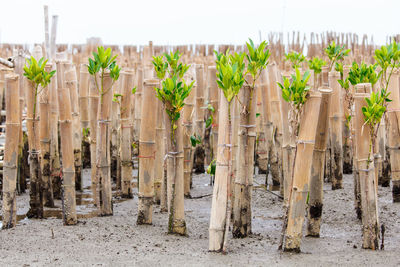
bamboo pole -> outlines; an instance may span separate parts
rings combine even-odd
[[[139,150],[139,192],[138,197],[139,197],[137,225],[146,224],[152,224],[153,203],[154,193],[154,171],[155,155],[157,148],[155,147],[156,127],[156,121],[157,117],[152,104],[157,101],[154,91],[155,87],[159,86],[159,81],[154,79],[150,80],[148,79],[143,82],[143,98],[141,115],[143,114],[142,124],[140,129]]]
[[[330,165],[331,169],[331,173],[330,175],[332,183],[332,190],[340,189],[343,188],[342,179],[343,181],[343,161],[342,128],[343,106],[341,100],[341,87],[337,81],[340,77],[339,73],[335,71],[331,71],[329,74],[329,81],[330,87],[333,91],[331,98],[331,106],[329,118],[330,120],[329,125],[330,135],[329,133],[331,148],[331,153],[330,157],[331,163]]]
[[[352,110],[349,110],[349,100],[344,97],[345,93],[346,95],[345,89],[342,89],[343,102],[343,114],[344,112],[343,121],[343,172],[344,174],[348,174],[352,173],[352,153],[353,155],[352,146],[352,133],[350,128],[351,124],[352,123],[347,121],[347,117],[352,114]],[[347,79],[350,67],[348,66],[344,66],[343,69],[343,80]]]
[[[213,190],[212,204],[210,220],[209,235],[209,251],[219,252],[226,249],[226,243],[229,226],[230,212],[230,197],[231,163],[232,159],[231,154],[231,126],[230,105],[222,93],[220,96],[219,116],[218,141],[218,147],[216,162],[215,182]]]
[[[58,89],[58,99],[60,127],[62,161],[63,175],[62,194],[63,206],[62,208],[64,225],[73,225],[77,223],[76,205],[75,184],[75,175],[76,175],[74,162],[72,120],[72,113],[69,89],[60,87]]]
[[[287,218],[287,226],[284,230],[284,234],[283,247],[284,251],[289,251],[300,252],[300,247],[305,210],[311,172],[312,157],[315,143],[315,138],[318,119],[320,106],[321,96],[320,92],[310,92],[310,96],[305,105],[303,115],[300,122],[300,128],[296,148],[295,162],[293,172],[293,180],[288,202],[289,204]]]
[[[74,157],[75,171],[76,173],[75,178],[75,182],[76,190],[82,191],[82,177],[81,173],[82,169],[81,144],[82,144],[81,137],[82,132],[79,113],[78,92],[77,78],[76,74],[76,70],[71,64],[65,64],[65,87],[69,90],[71,102],[72,121]]]
[[[160,101],[156,101],[157,105],[157,111],[156,134],[156,148],[157,146],[155,157],[155,179],[154,183],[155,191],[155,202],[160,204],[160,208],[162,212],[166,212],[168,210],[167,205],[167,184],[165,175],[164,170],[165,144],[165,133],[164,104]]]
[[[130,110],[131,110],[131,99],[133,84],[133,71],[128,71],[122,72],[122,88],[121,92],[122,96],[121,103],[121,136],[120,147],[121,169],[121,188],[122,196],[126,198],[131,198],[133,197],[131,185],[132,177],[132,157],[131,150],[132,146],[131,137],[132,122]]]
[[[257,101],[256,116],[256,130],[257,134],[256,141],[256,149],[255,153],[256,157],[256,164],[258,167],[258,174],[266,174],[268,170],[268,144],[265,136],[265,132],[263,128],[264,118],[262,103],[262,90],[265,85],[262,76],[257,82],[258,86],[256,88]]]
[[[100,216],[108,216],[113,215],[112,188],[111,189],[110,154],[110,131],[111,107],[113,95],[112,87],[113,83],[109,72],[105,72],[99,77],[103,79],[100,93],[98,110],[97,129],[96,138],[97,136],[96,145],[96,169],[97,180],[99,184],[100,191],[99,195],[100,209]]]
[[[137,77],[136,76],[137,84],[137,88],[134,101],[135,101],[135,107],[134,111],[135,115],[134,120],[135,118],[134,131],[134,139],[136,142],[139,138],[141,121],[142,98],[143,78],[143,70],[142,68],[138,68],[136,73]]]
[[[90,165],[90,154],[89,131],[90,133],[89,124],[89,102],[88,98],[89,88],[90,74],[89,76],[88,70],[85,64],[81,64],[80,69],[79,92],[79,102],[80,118],[81,128],[85,134],[82,134],[82,141],[81,145],[82,157],[82,168]]]
[[[196,77],[196,81],[197,85],[196,90],[195,116],[195,132],[196,136],[202,140],[202,143],[197,145],[194,152],[194,169],[195,173],[204,173],[205,171],[204,167],[205,163],[205,148],[204,144],[205,126],[204,121],[205,117],[204,96],[205,91],[204,78],[204,65],[200,64],[195,64]]]
[[[41,90],[39,97],[40,115],[39,131],[40,145],[40,153],[41,159],[40,163],[41,173],[43,185],[43,202],[46,207],[54,207],[54,202],[50,168],[50,128],[49,121],[50,117],[49,100],[49,85]],[[45,67],[46,71],[49,72],[52,70],[52,65],[48,63]]]
[[[212,141],[212,159],[216,159],[217,155],[216,155],[218,148],[217,149],[218,143],[218,136],[219,107],[218,102],[219,96],[218,89],[216,81],[216,66],[212,66],[208,68],[208,79],[209,95],[210,103],[214,109],[214,113],[212,114],[213,118],[212,129],[211,127]]]
[[[197,83],[195,82],[191,91],[185,100],[185,105],[183,108],[182,116],[183,120],[182,126],[184,127],[183,143],[184,157],[184,196],[190,198],[191,196],[190,194],[192,174],[192,147],[190,138],[193,134],[193,115],[194,111],[195,99],[197,88]],[[185,80],[190,84],[191,82],[195,80],[195,74],[196,76],[195,70],[193,65],[188,71],[185,75],[186,76]]]
[[[120,144],[119,145],[120,127],[120,100],[116,98],[116,101],[112,101],[111,106],[111,136],[110,140],[111,142],[110,146],[111,164],[111,178],[116,184],[117,189],[121,189],[120,163],[120,159],[118,151]],[[120,85],[121,80],[117,80],[112,88],[113,92],[113,95],[121,95]]]
[[[94,78],[90,78],[89,87],[89,116],[90,138],[90,143],[91,165],[91,188],[94,202],[95,206],[100,207],[99,196],[99,189],[98,187],[99,183],[97,175],[97,163],[96,159],[97,143],[97,124],[99,101],[99,92],[95,84]]]
[[[320,228],[323,205],[323,185],[324,179],[325,153],[328,139],[329,123],[329,116],[330,111],[332,90],[328,87],[322,87],[318,90],[322,94],[318,120],[312,162],[310,181],[309,203],[307,226],[307,236],[318,237],[320,236]]]
[[[393,202],[400,202],[400,100],[399,87],[400,89],[399,80],[399,72],[395,69],[389,82],[388,91],[390,94],[390,98],[392,101],[388,103],[388,110],[387,114],[388,120],[388,145],[390,156],[391,173],[392,183],[392,192]]]
[[[19,75],[7,75],[5,78],[5,85],[6,89],[5,93],[6,113],[6,138],[4,154],[3,175],[2,189],[3,199],[2,228],[5,229],[15,227],[17,220],[16,192],[17,172],[18,157],[19,135],[21,124],[19,113]]]
[[[373,161],[369,162],[369,155],[372,144],[370,129],[364,122],[364,116],[362,112],[362,107],[366,105],[365,98],[371,95],[367,93],[355,93],[355,138],[357,149],[356,148],[359,176],[362,213],[362,220],[363,248],[375,250],[379,249],[379,222],[378,215],[377,192],[376,182]]]

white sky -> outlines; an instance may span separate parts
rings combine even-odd
[[[58,24],[57,43],[85,43],[87,37],[101,37],[104,44],[145,44],[151,39],[154,44],[227,43],[242,44],[250,37],[258,41],[260,30],[264,39],[270,31],[285,31],[318,32],[330,30],[341,32],[349,32],[373,34],[376,43],[384,44],[387,34],[400,33],[400,1],[396,0],[284,0],[194,0],[144,0],[138,1],[108,0],[3,0],[1,4],[0,27],[0,42],[25,43],[44,42],[44,28],[43,5],[48,4],[51,27],[51,15],[59,15]]]

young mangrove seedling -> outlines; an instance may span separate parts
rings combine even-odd
[[[285,61],[289,61],[291,62],[291,66],[293,69],[300,68],[301,68],[301,63],[305,61],[306,60],[305,56],[301,53],[295,52],[297,51],[293,51],[291,52],[286,54],[285,57]]]
[[[325,52],[328,57],[330,61],[328,66],[328,70],[331,71],[336,62],[340,62],[339,63],[343,61],[345,56],[347,56],[351,50],[352,49],[345,49],[345,45],[341,46],[337,46],[335,42],[333,41],[332,40],[331,44],[326,47]]]
[[[316,91],[319,85],[318,82],[318,76],[322,71],[322,67],[326,65],[326,61],[318,57],[313,57],[312,59],[308,61],[308,65],[311,70],[313,70],[314,74],[314,88]]]

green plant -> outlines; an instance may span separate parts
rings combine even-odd
[[[88,138],[90,133],[90,128],[88,127],[86,128],[82,128],[82,135],[84,138]]]
[[[206,120],[206,127],[207,129],[212,125],[213,121],[213,114],[215,111],[214,107],[210,104],[207,104],[206,108],[210,111],[210,115],[209,116]]]
[[[291,127],[291,133],[297,137],[298,133],[298,129],[300,121],[300,117],[302,112],[303,107],[306,102],[310,88],[307,84],[310,77],[309,71],[306,71],[302,76],[298,68],[295,69],[295,74],[291,76],[292,82],[286,77],[283,78],[283,84],[276,82],[282,91],[282,97],[285,101],[289,103],[290,107],[289,115],[289,119]]]
[[[190,66],[179,62],[181,56],[178,50],[174,53],[169,53],[171,54],[164,53],[164,55],[156,57],[155,55],[153,58],[153,64],[158,78],[162,80],[160,88],[155,88],[157,98],[161,100],[164,103],[166,112],[171,122],[171,141],[175,142],[175,130],[177,127],[176,122],[180,117],[180,112],[184,105],[184,101],[189,94],[193,86],[194,80],[191,84],[187,84],[182,76],[186,73]]]
[[[333,41],[332,40],[331,44],[326,47],[325,52],[328,57],[330,61],[329,66],[328,64],[328,69],[330,72],[333,66],[334,66],[336,62],[341,62],[345,59],[343,58],[348,55],[351,50],[349,49],[345,49],[345,46],[337,46],[335,42]]]
[[[349,72],[348,81],[353,85],[355,85],[361,83],[371,83],[371,86],[374,86],[379,79],[381,74],[381,73],[377,74],[376,71],[377,65],[375,64],[367,66],[363,61],[360,66],[355,62],[353,62]]]
[[[302,53],[299,53],[295,51],[291,51],[293,52],[288,53],[285,55],[285,59],[286,61],[290,61],[292,64],[292,68],[294,69],[299,68],[301,67],[301,63],[305,61],[306,58],[305,57]]]
[[[192,147],[196,147],[197,144],[201,144],[202,142],[201,138],[200,136],[192,135],[191,134],[190,139]]]
[[[379,66],[381,67],[381,87],[387,89],[391,76],[395,68],[398,68],[400,64],[400,50],[395,40],[393,39],[391,44],[387,45],[381,47],[381,49],[376,49],[374,58]],[[390,71],[389,75],[387,75],[387,71],[390,66]]]
[[[207,174],[209,174],[213,176],[215,176],[216,166],[216,159],[213,159],[210,163],[206,170]]]
[[[87,65],[89,74],[95,77],[94,78],[96,87],[99,92],[100,96],[100,102],[103,103],[103,98],[106,93],[112,88],[112,86],[105,91],[103,86],[104,80],[104,75],[106,71],[109,71],[111,77],[113,81],[113,83],[118,80],[121,68],[116,64],[117,55],[113,56],[110,47],[105,50],[103,46],[99,46],[97,49],[97,53],[93,51],[93,59],[89,57],[89,64]],[[99,84],[97,74],[100,73],[100,86]]]
[[[308,61],[308,65],[311,70],[313,70],[314,74],[314,87],[317,88],[318,80],[318,73],[319,75],[322,71],[322,67],[326,65],[326,61],[318,57],[313,57],[312,59]]]

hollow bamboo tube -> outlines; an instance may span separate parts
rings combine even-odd
[[[369,127],[364,124],[364,116],[362,112],[362,107],[367,105],[366,104],[365,98],[371,95],[367,93],[355,93],[355,135],[357,159],[359,175],[362,213],[362,222],[363,248],[375,250],[379,249],[379,222],[378,215],[377,192],[373,160],[372,159],[373,151],[371,150],[372,142]]]
[[[240,114],[239,134],[237,166],[237,175],[235,178],[235,185],[233,209],[233,228],[232,232],[234,238],[242,238],[248,236],[251,232],[251,199],[253,183],[254,165],[254,149],[256,134],[256,101],[255,88],[246,85],[243,86],[239,92],[239,97],[241,105],[245,105],[242,109],[246,108],[246,111],[242,111]]]
[[[45,206],[50,207],[54,207],[54,202],[52,186],[51,180],[50,163],[50,128],[49,121],[50,117],[49,98],[49,85],[44,88],[43,87],[39,96],[40,114],[39,134],[40,142],[40,151],[41,159],[40,163],[41,173],[43,184],[43,202]],[[51,64],[47,64],[45,67],[46,71],[49,72],[53,69]],[[56,79],[53,77],[52,82]]]
[[[312,157],[315,143],[315,138],[320,106],[321,96],[320,92],[310,92],[310,95],[304,107],[304,112],[300,122],[300,126],[298,138],[296,146],[295,164],[294,165],[292,186],[288,200],[289,204],[287,218],[287,226],[285,233],[283,247],[284,251],[290,251],[299,252],[302,234],[302,230],[304,219],[307,195],[309,190],[309,183],[311,172]]]
[[[67,64],[65,67],[65,87],[69,90],[71,103],[72,120],[73,138],[73,146],[75,170],[76,173],[75,178],[75,182],[76,190],[82,191],[82,177],[81,173],[82,169],[81,146],[82,143],[81,138],[81,132],[82,132],[79,113],[78,86],[77,81],[76,70],[74,66]]]
[[[133,71],[127,71],[122,72],[121,105],[120,111],[121,115],[121,136],[120,147],[121,169],[121,188],[122,196],[126,198],[131,198],[133,197],[131,185],[132,177],[132,157],[131,150],[132,146],[131,137],[132,124],[131,113],[131,99],[133,84]]]
[[[184,158],[184,196],[191,198],[190,192],[191,186],[192,164],[192,147],[190,138],[193,134],[193,120],[194,116],[193,115],[194,111],[195,99],[197,88],[197,83],[195,82],[191,91],[185,100],[185,106],[183,107],[182,116],[183,120],[182,125],[184,128],[183,142]],[[184,79],[190,83],[195,80],[195,70],[193,65],[188,71],[185,75],[187,77]]]
[[[331,71],[328,76],[329,76],[329,81],[330,87],[333,91],[331,98],[331,105],[329,117],[330,120],[329,125],[329,135],[331,147],[331,153],[330,157],[331,163],[330,165],[331,169],[331,173],[330,175],[332,183],[332,190],[340,189],[343,188],[343,161],[342,128],[343,124],[342,120],[343,114],[343,106],[341,100],[341,87],[337,81],[340,77],[339,73],[335,71]]]
[[[116,96],[116,101],[112,101],[111,106],[111,136],[110,140],[111,142],[110,146],[111,164],[111,178],[116,184],[117,189],[121,189],[120,163],[120,157],[118,151],[120,144],[119,135],[120,137],[120,98]],[[117,80],[114,84],[112,88],[113,92],[112,91],[113,96],[121,94],[120,89],[121,80]]]
[[[272,180],[272,190],[279,190],[282,179],[280,162],[279,160],[282,154],[282,120],[281,116],[282,112],[281,104],[279,96],[278,89],[276,82],[278,80],[277,69],[276,64],[270,64],[267,69],[268,69],[269,85],[269,99],[271,111],[271,120],[273,124],[274,130],[274,145],[271,152],[270,161],[270,168]]]
[[[89,131],[90,133],[89,124],[89,100],[88,100],[90,76],[87,69],[86,65],[81,64],[80,69],[79,92],[79,106],[80,114],[81,130],[85,129],[85,136],[83,133],[82,136],[81,150],[82,152],[82,168],[89,165],[90,161],[90,154]]]
[[[231,181],[230,185],[231,199],[231,203],[234,203],[235,199],[235,181],[238,174],[237,170],[238,170],[239,153],[238,152],[239,135],[240,115],[240,108],[238,100],[234,98],[231,103],[231,132],[232,130],[231,139],[231,176],[230,181]],[[233,219],[233,211],[234,213],[233,206],[235,205],[230,205],[232,206],[231,210],[231,216]]]
[[[142,68],[138,68],[136,73],[137,87],[134,100],[135,104],[135,108],[134,111],[135,115],[134,120],[135,124],[134,125],[134,139],[136,142],[139,138],[140,129],[141,121],[142,92],[143,84],[143,70]]]
[[[186,235],[186,225],[184,215],[184,179],[183,158],[184,160],[183,151],[183,135],[182,118],[178,119],[174,124],[167,115],[166,117],[166,125],[167,147],[168,150],[167,155],[167,196],[169,217],[168,226],[168,233],[173,234]],[[174,131],[173,128],[177,128]]]
[[[212,141],[212,159],[216,159],[216,155],[218,148],[217,149],[218,143],[218,129],[219,125],[218,121],[219,121],[218,93],[218,89],[216,81],[216,66],[212,66],[208,68],[208,81],[209,95],[210,103],[214,109],[214,113],[212,114],[213,118],[212,129],[211,127]]]
[[[95,206],[100,207],[99,198],[99,193],[97,171],[96,155],[97,147],[97,124],[99,101],[99,92],[95,84],[94,78],[91,76],[89,84],[89,118],[90,136],[90,140],[91,174],[91,188],[94,202]]]
[[[166,194],[167,184],[165,180],[164,166],[165,148],[165,123],[164,115],[165,117],[164,104],[160,101],[156,101],[157,105],[157,110],[156,133],[156,148],[157,146],[155,157],[155,178],[154,182],[155,192],[155,202],[160,204],[161,211],[164,212],[168,211],[167,204],[167,196]]]
[[[153,203],[154,193],[154,171],[155,155],[157,148],[155,147],[156,127],[156,121],[157,117],[152,104],[157,101],[154,91],[155,87],[159,86],[159,80],[144,80],[143,87],[143,102],[141,114],[143,114],[142,123],[140,130],[139,149],[139,193],[138,195],[139,199],[137,224],[152,224]]]
[[[113,82],[108,71],[96,78],[101,81],[103,77],[103,82],[97,83],[102,85],[99,89],[99,101],[98,112],[96,140],[96,162],[97,180],[99,184],[100,191],[99,195],[100,209],[100,216],[109,216],[113,214],[112,191],[111,184],[110,161],[110,131],[111,107],[113,94],[112,87]]]
[[[400,202],[400,111],[399,78],[399,72],[395,69],[389,82],[388,91],[390,94],[390,98],[392,101],[388,103],[388,112],[387,110],[388,118],[388,145],[390,156],[391,173],[392,183],[392,192],[393,202]]]
[[[348,174],[352,173],[352,153],[353,155],[352,147],[351,131],[350,127],[352,123],[347,121],[347,117],[352,114],[350,109],[349,111],[349,99],[345,98],[346,93],[346,89],[341,88],[342,94],[343,102],[342,100],[343,106],[343,132],[342,136],[343,142],[343,172],[344,174]],[[344,66],[343,73],[343,79],[345,80],[348,76],[350,66]],[[350,87],[349,90],[351,90]]]
[[[265,174],[268,169],[268,144],[265,137],[265,132],[263,128],[264,118],[262,103],[262,90],[265,85],[264,81],[262,79],[257,80],[258,86],[256,87],[257,91],[257,97],[256,120],[256,127],[257,131],[256,146],[256,151],[255,151],[258,169],[258,174]]]
[[[231,153],[231,117],[229,114],[230,105],[222,93],[220,96],[219,117],[218,140],[216,164],[215,181],[213,192],[209,232],[209,251],[214,251],[218,252],[226,249],[226,243],[229,226],[230,212],[230,194],[231,166],[232,162]]]
[[[204,121],[205,117],[204,96],[205,92],[204,77],[204,66],[201,64],[196,64],[195,67],[197,88],[196,86],[195,119],[195,132],[196,136],[202,140],[202,143],[197,145],[194,152],[194,169],[195,173],[204,173],[205,169],[204,170],[205,158],[205,147],[203,142],[205,133],[205,126]]]
[[[75,170],[73,146],[72,113],[69,88],[58,88],[58,99],[60,127],[62,160],[63,176],[62,192],[63,208],[63,217],[64,225],[73,225],[77,223],[76,205],[75,182],[75,177],[76,173]]]
[[[324,178],[325,156],[328,138],[329,124],[329,113],[331,102],[332,89],[328,87],[322,87],[318,90],[321,94],[321,101],[318,119],[312,163],[310,181],[309,203],[307,226],[307,236],[319,237],[322,211],[323,205],[323,186]]]
[[[6,138],[4,154],[2,192],[3,196],[2,227],[4,229],[15,227],[17,222],[16,189],[17,177],[18,171],[17,167],[18,161],[19,134],[21,125],[19,114],[19,76],[10,74],[5,77],[5,86],[6,90],[5,92],[6,114]]]
[[[26,124],[28,132],[28,138],[30,158],[31,162],[30,167],[30,208],[27,214],[28,218],[34,217],[35,218],[43,218],[43,209],[42,186],[40,167],[39,156],[40,151],[39,136],[39,116],[37,98],[37,94],[40,89],[38,84],[38,88],[36,88],[33,82],[25,78],[26,93],[27,107],[27,116],[26,118],[27,122]]]
[[[262,116],[262,128],[264,132],[264,150],[259,150],[259,158],[265,160],[266,168],[266,174],[265,185],[268,185],[269,166],[270,160],[269,155],[273,144],[272,143],[273,127],[271,119],[268,90],[269,83],[267,70],[263,69],[261,76],[261,94]]]

